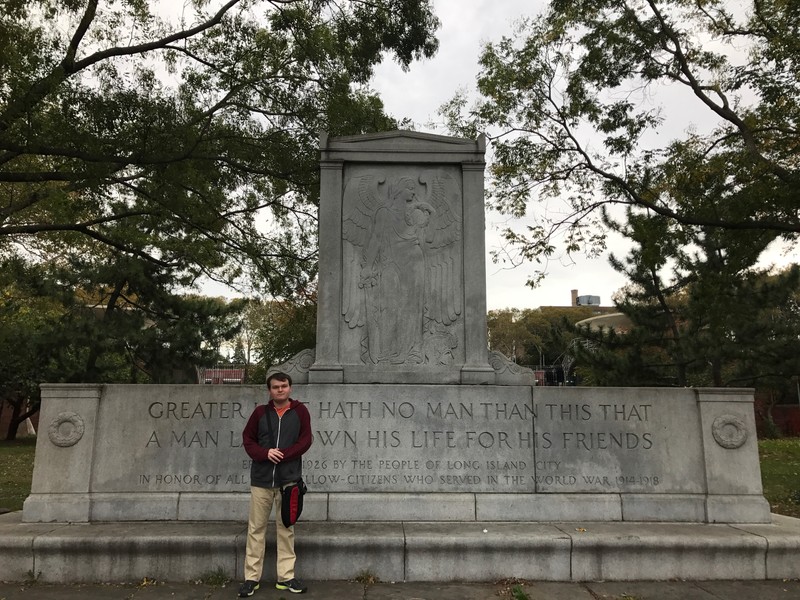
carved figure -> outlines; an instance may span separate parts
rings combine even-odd
[[[387,177],[374,175],[355,176],[345,189],[345,203],[351,207],[344,216],[343,237],[352,247],[351,255],[356,262],[344,271],[343,316],[350,328],[363,327],[361,360],[366,364],[416,365],[426,363],[443,364],[440,356],[431,357],[426,337],[439,335],[460,317],[463,303],[459,254],[460,250],[461,223],[450,205],[460,199],[460,190],[449,175],[436,172],[425,172],[417,178],[406,176]]]

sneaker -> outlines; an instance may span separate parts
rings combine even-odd
[[[249,597],[253,595],[255,591],[259,589],[260,585],[258,581],[247,580],[240,586],[239,590],[238,597],[242,598]]]
[[[296,579],[292,579],[287,581],[281,582],[277,582],[275,586],[277,590],[287,590],[293,593],[303,593],[307,591],[307,587],[303,587],[301,583]]]

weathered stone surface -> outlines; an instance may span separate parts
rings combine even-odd
[[[668,522],[674,521],[693,522],[706,522],[706,496],[702,494],[621,494],[623,520],[635,521]]]
[[[536,464],[553,465],[547,471],[537,472],[536,490],[540,492],[651,493],[702,493],[705,488],[703,463],[697,459],[702,453],[696,397],[692,389],[636,388],[600,388],[540,387],[534,389],[536,453]]]
[[[102,573],[104,581],[135,581],[147,577],[158,580],[186,581],[199,578],[217,570],[228,573],[236,572],[236,534],[244,528],[241,524],[208,524],[193,530],[189,527],[173,523],[165,523],[157,525],[129,524],[107,524],[101,529],[91,529],[91,541],[87,543],[88,525],[61,528],[49,534],[36,537],[33,541],[33,553],[36,558],[36,570],[42,582],[92,582],[101,579],[97,574]]]
[[[514,577],[536,580],[576,581],[601,579],[605,581],[742,579],[783,578],[796,567],[800,520],[776,516],[774,524],[738,526],[698,524],[599,523],[579,521],[554,524],[475,522],[436,523],[426,522],[303,522],[296,528],[298,575],[303,579],[350,579],[364,572],[385,581],[494,581]],[[17,514],[0,517],[0,573],[4,579],[29,580],[33,568],[41,581],[76,582],[97,581],[140,582],[145,578],[164,581],[194,581],[219,570],[237,581],[241,576],[247,525],[213,522],[49,524],[21,524]],[[268,542],[263,581],[270,582],[274,575],[275,545]],[[274,524],[269,523],[268,540],[274,540]]]
[[[475,498],[473,494],[459,493],[342,493],[329,495],[329,521],[411,521],[415,520],[436,521],[474,521],[476,517],[475,508]]]
[[[734,401],[698,402],[697,390],[606,388],[535,388],[527,386],[332,384],[295,385],[293,396],[308,404],[315,443],[304,458],[304,475],[311,491],[306,508],[306,519],[412,520],[422,506],[420,519],[548,521],[571,519],[709,522],[768,522],[769,514],[758,479],[747,473],[734,481],[722,463],[730,457],[742,467],[759,469],[739,454],[755,453],[755,445],[702,448],[700,405],[727,414],[751,405],[748,391],[720,396]],[[85,386],[47,386],[42,419],[69,412],[94,425],[72,446],[57,445],[46,435],[38,439],[34,492],[25,503],[25,521],[217,520],[246,518],[250,463],[241,445],[241,431],[253,407],[267,396],[263,386]],[[708,487],[745,493],[707,494]],[[61,475],[49,464],[71,464]],[[746,431],[755,433],[752,420],[741,419]],[[84,442],[88,434],[95,440],[91,448]],[[85,395],[96,394],[87,405]]]
[[[738,525],[738,528],[746,532],[763,537],[768,540],[768,546],[766,560],[766,578],[771,579],[796,579],[798,575],[798,559],[800,555],[800,519],[773,514],[771,524]]]
[[[307,381],[314,383],[396,383],[478,384],[495,383],[498,375],[487,360],[485,265],[483,178],[485,143],[483,137],[477,141],[404,131],[351,137],[321,138],[320,273],[317,343],[314,364],[309,368]],[[529,383],[529,377],[502,368],[502,381],[517,384]]]
[[[572,494],[540,493],[538,494],[478,494],[476,499],[478,520],[491,521],[520,521],[549,522],[568,521],[581,519],[595,521],[622,521],[622,513],[618,494]]]
[[[749,398],[738,389],[698,389],[698,406],[700,413],[701,437],[708,480],[708,493],[724,495],[749,494],[761,494],[762,492],[754,414]]]
[[[181,494],[179,499],[177,519],[189,521],[247,521],[249,510],[249,494],[245,494],[233,492],[227,493],[195,493],[187,492]],[[310,507],[312,503],[306,500],[305,513],[313,512]]]
[[[478,581],[489,581],[512,577],[547,581],[568,580],[570,576],[569,552],[570,538],[553,526],[540,524],[476,523],[469,524],[411,523],[405,525],[407,553],[407,579],[413,581],[457,581],[463,579],[465,574]],[[480,549],[477,553],[466,549]]]
[[[298,385],[296,395],[308,404],[316,436],[315,443],[304,462],[305,477],[312,489],[333,492],[469,492],[533,490],[532,469],[533,450],[531,388],[519,386],[454,386],[410,385],[394,387],[390,394],[386,386],[374,385]]]
[[[697,585],[691,586],[684,582],[674,582],[664,581],[632,582],[612,582],[590,583],[584,585],[596,595],[590,597],[604,599],[634,598],[668,600],[717,600],[721,598],[741,600],[745,596],[737,595],[717,595],[705,590]]]
[[[257,386],[210,386],[180,385],[170,386],[144,385],[140,386],[105,386],[97,427],[103,432],[96,443],[95,460],[92,471],[92,490],[98,492],[214,492],[247,491],[249,487],[249,460],[242,448],[241,433],[245,423],[257,403],[266,401],[266,388]]]
[[[467,583],[457,583],[439,584],[427,582],[423,583],[406,582],[408,583],[379,583],[368,586],[363,600],[420,600],[428,598],[439,600],[495,600],[499,595],[498,586],[491,584]],[[347,596],[347,600],[358,597],[355,595]]]
[[[24,502],[23,507],[24,520],[30,522],[85,522],[91,520],[91,494],[87,492],[83,493],[60,494],[55,486],[54,493],[42,493],[29,495]]]
[[[32,541],[35,537],[51,533],[65,525],[60,525],[33,523],[21,523],[21,512],[0,514],[0,581],[24,581],[35,577],[35,563],[32,548]]]
[[[47,430],[47,435],[39,435],[37,445],[45,444],[48,450],[46,459],[37,458],[35,462],[31,493],[35,494],[56,491],[66,494],[84,494],[89,491],[91,468],[93,460],[98,408],[102,387],[97,385],[77,386],[49,385],[42,390],[42,408],[40,414],[40,430]],[[72,513],[80,520],[86,520],[88,505],[71,503]],[[48,402],[49,398],[54,398],[55,402]]]
[[[617,581],[641,579],[663,580],[676,579],[763,579],[766,575],[765,568],[766,540],[726,526],[718,525],[699,526],[688,524],[637,524],[635,529],[620,528],[608,523],[575,523],[558,526],[572,538],[572,579],[578,581],[593,581],[604,580]]]
[[[335,524],[317,523],[306,523],[296,529],[296,547],[304,577],[311,579],[352,579],[361,574],[370,574],[386,581],[405,581],[405,536],[402,524],[381,523],[373,524],[339,523]]]
[[[710,523],[750,523],[769,522],[769,504],[762,495],[709,495],[706,500],[706,521]]]

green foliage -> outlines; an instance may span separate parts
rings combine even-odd
[[[525,346],[538,341],[533,336],[526,327],[522,319],[523,311],[518,309],[489,310],[487,317],[487,323],[490,349],[502,353],[515,362],[522,364],[528,364],[526,360]]]
[[[251,301],[246,312],[244,330],[248,346],[258,358],[258,362],[248,375],[248,382],[254,383],[265,382],[268,368],[284,362],[302,350],[316,348],[316,320],[317,308],[315,295],[311,293],[308,297],[282,301]]]
[[[800,141],[800,21],[796,3],[777,0],[754,1],[736,10],[722,0],[654,0],[646,2],[615,0],[551,0],[548,10],[539,18],[521,21],[513,35],[487,45],[482,53],[478,89],[483,97],[477,105],[468,109],[462,93],[441,109],[454,131],[467,134],[488,130],[493,151],[491,203],[502,212],[518,217],[534,212],[526,232],[507,230],[506,238],[525,259],[541,260],[556,252],[562,235],[565,252],[604,250],[604,211],[626,205],[635,215],[660,216],[681,224],[746,232],[761,232],[795,241],[800,230],[800,170],[796,150]],[[709,130],[686,129],[685,114],[714,128]],[[537,201],[551,209],[529,211],[530,204]],[[658,100],[682,106],[680,115]],[[553,197],[566,204],[554,209]]]
[[[250,0],[187,3],[179,17],[158,1],[126,0],[110,4],[61,0],[39,0],[5,6],[0,17],[0,39],[15,41],[0,49],[0,252],[21,243],[46,254],[96,252],[97,243],[118,254],[147,261],[188,285],[203,273],[228,282],[249,278],[257,288],[283,293],[306,285],[315,273],[318,131],[339,135],[390,129],[396,124],[384,114],[381,101],[362,87],[387,52],[404,65],[435,52],[437,23],[428,0],[381,0],[371,3],[294,0],[279,3]]]
[[[12,358],[0,365],[0,399],[13,407],[15,421],[38,408],[38,382],[192,381],[195,366],[218,362],[220,344],[238,334],[244,304],[184,294],[203,276],[289,299],[316,277],[317,148],[319,131],[340,135],[386,130],[397,126],[366,86],[374,66],[390,54],[404,66],[435,51],[437,21],[428,0],[381,0],[377,2],[297,0],[278,2],[239,0],[187,3],[178,16],[168,3],[128,0],[111,3],[40,0],[25,3],[13,0],[0,13],[0,39],[7,41],[0,49],[0,268],[0,316],[3,320],[0,350]],[[286,352],[291,342],[278,339],[275,353]]]
[[[0,262],[0,354],[4,357],[0,364],[0,405],[11,411],[10,422],[7,438],[14,439],[18,425],[38,410],[39,402],[39,383],[43,381],[63,381],[62,373],[70,373],[79,368],[80,359],[65,341],[68,337],[68,329],[63,322],[64,306],[56,291],[45,277],[42,269],[30,268],[20,260]]]
[[[511,597],[515,600],[530,600],[530,597],[524,590],[521,585],[516,585],[511,588]]]
[[[775,235],[760,231],[739,232],[719,228],[688,226],[663,217],[644,217],[629,211],[625,225],[608,223],[634,242],[634,246],[624,261],[612,256],[612,265],[628,277],[630,284],[619,293],[616,304],[633,324],[623,336],[612,331],[582,332],[585,337],[594,341],[592,349],[582,351],[581,362],[585,367],[585,380],[598,385],[755,386],[771,390],[779,395],[791,394],[791,377],[800,371],[796,349],[800,326],[800,268],[794,266],[777,273],[754,267],[758,257]]]
[[[0,363],[0,401],[11,407],[13,415],[7,436],[12,439],[19,423],[38,409],[40,382],[145,382],[166,383],[196,381],[195,366],[218,361],[220,345],[238,333],[245,303],[183,294],[172,291],[174,283],[148,261],[118,258],[118,263],[99,264],[90,258],[84,260],[71,260],[62,265],[53,262],[31,263],[15,259],[0,262],[0,350],[7,358]]]
[[[519,364],[531,366],[540,365],[551,365],[562,360],[577,336],[571,327],[577,322],[593,316],[594,312],[590,307],[542,307],[537,309],[505,309],[488,311],[487,321],[490,349],[501,352]]]

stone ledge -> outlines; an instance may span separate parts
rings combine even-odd
[[[800,554],[800,520],[774,515],[772,524],[738,525],[571,522],[564,523],[502,522],[304,522],[297,528],[298,572],[310,580],[349,579],[366,570],[385,581],[491,581],[510,576],[530,580],[586,581],[750,579],[754,580],[794,577]],[[215,522],[139,522],[76,524],[22,524],[20,512],[0,516],[0,580],[22,581],[34,574],[43,582],[136,582],[146,577],[167,581],[190,581],[220,569],[235,580],[241,577],[246,530],[245,523]],[[267,545],[265,578],[269,578],[274,560],[274,544]]]
[[[383,492],[379,493],[311,492],[305,498],[304,521],[350,522],[354,521],[533,522],[563,522],[581,520],[600,522],[629,522],[754,524],[770,522],[769,505],[761,495],[650,494],[589,493],[574,494],[544,493],[419,493]],[[25,500],[24,517],[25,522],[90,522],[101,523],[155,521],[223,521],[237,523],[247,521],[249,494],[240,492],[121,493],[56,494],[32,494]],[[315,480],[306,480],[312,486]]]

